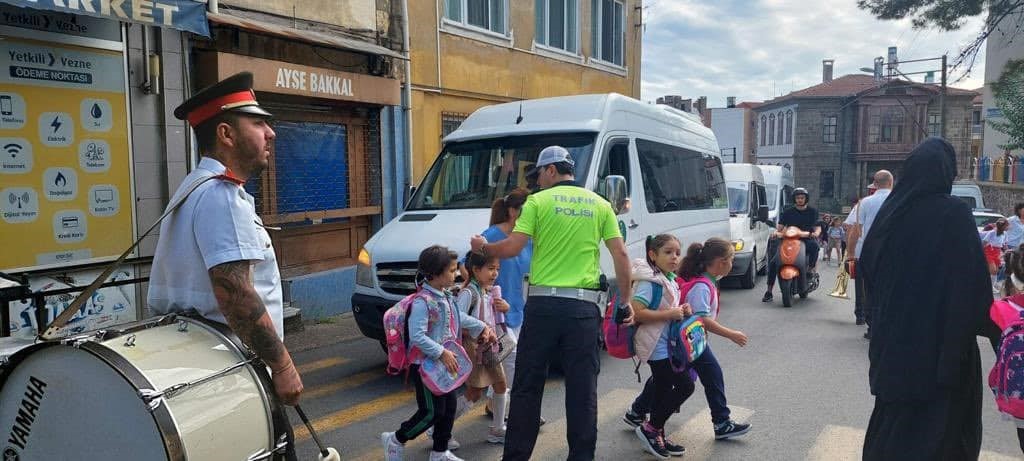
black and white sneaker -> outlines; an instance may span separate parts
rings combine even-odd
[[[635,432],[637,436],[641,441],[645,450],[659,459],[669,459],[670,454],[666,448],[660,431],[655,430],[649,431],[645,429],[646,424],[642,424],[636,427]]]
[[[661,433],[664,445],[666,450],[670,455],[680,457],[684,455],[685,451],[685,447],[681,445],[672,442],[665,436],[664,429],[662,429]]]
[[[630,428],[635,428],[638,426],[643,424],[646,420],[646,415],[635,413],[630,407],[625,413],[623,417],[623,422],[627,424]]]
[[[765,303],[772,302],[773,298],[773,294],[769,291],[763,295],[761,302]]]
[[[745,424],[737,423],[731,419],[723,423],[715,426],[714,431],[716,440],[721,440],[730,438],[740,436],[748,432],[750,428],[750,424]]]

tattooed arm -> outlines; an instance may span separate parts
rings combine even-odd
[[[278,336],[269,314],[254,288],[250,261],[242,260],[220,264],[209,269],[210,280],[220,309],[233,332],[261,359],[271,368],[275,391],[282,402],[288,405],[296,404],[303,389],[301,379],[284,344]]]

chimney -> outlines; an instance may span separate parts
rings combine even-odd
[[[695,103],[694,112],[700,115],[705,114],[707,107],[707,96],[700,96]]]
[[[735,102],[736,98],[733,96],[729,96],[731,97],[727,97],[727,101],[726,106],[728,108],[735,108]]]
[[[833,79],[833,72],[834,60],[828,59],[823,61],[822,80],[823,83],[831,82]]]

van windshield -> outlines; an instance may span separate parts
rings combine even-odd
[[[451,143],[447,144],[427,174],[409,204],[408,210],[462,209],[471,208],[490,208],[494,199],[505,195],[516,187],[536,188],[536,184],[528,184],[526,173],[533,167],[541,149],[554,145],[565,147],[573,156],[578,185],[584,185],[596,138],[596,133],[571,133],[551,134],[538,135],[519,135]]]
[[[742,182],[727,182],[727,189],[730,214],[734,214],[749,213],[749,184]]]
[[[777,201],[779,187],[776,185],[766,185],[767,197],[767,202],[770,211],[776,211],[778,204],[778,199]]]

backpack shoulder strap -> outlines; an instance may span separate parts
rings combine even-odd
[[[660,308],[660,304],[662,300],[664,288],[660,283],[652,283],[652,297],[649,308],[653,310],[656,310]]]

